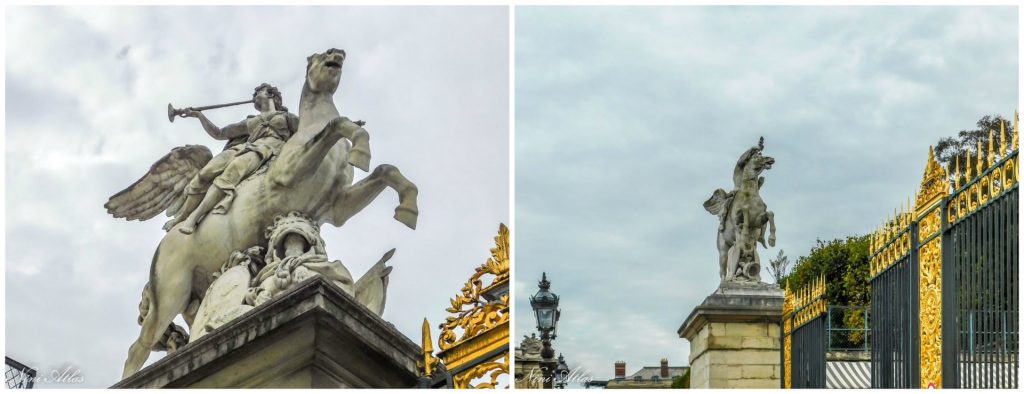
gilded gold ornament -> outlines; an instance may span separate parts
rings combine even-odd
[[[490,249],[491,256],[485,263],[478,267],[457,295],[451,299],[447,312],[451,313],[440,326],[441,331],[438,338],[439,353],[434,357],[428,323],[424,320],[423,336],[424,360],[418,363],[423,374],[428,377],[442,363],[448,371],[463,370],[452,377],[454,388],[495,388],[501,375],[508,375],[509,357],[509,295],[508,291],[510,259],[509,229],[501,223],[494,247]],[[490,379],[473,385],[472,380],[486,376]],[[480,361],[485,355],[490,361]],[[496,357],[486,356],[498,352]],[[468,363],[474,363],[465,369]]]
[[[942,335],[941,329],[942,317],[942,305],[941,238],[934,238],[919,249],[920,273],[919,279],[920,321],[920,357],[921,387],[928,387],[932,384],[936,387],[941,387],[942,381],[941,375]]]

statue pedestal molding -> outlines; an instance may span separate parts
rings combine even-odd
[[[700,305],[693,310],[679,329],[678,334],[690,342],[690,388],[779,388],[781,376],[780,355],[780,324],[784,297],[783,292],[778,286],[762,283],[725,282]]]
[[[411,388],[417,385],[416,361],[422,356],[422,349],[388,323],[360,304],[350,295],[319,277],[313,277],[291,290],[261,305],[116,384],[111,388]]]

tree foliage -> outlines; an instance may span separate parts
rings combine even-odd
[[[769,261],[768,269],[769,273],[776,282],[777,283],[786,275],[788,267],[790,263],[788,256],[784,255],[784,250],[780,250],[777,256]]]
[[[959,131],[955,137],[949,137],[941,138],[936,144],[934,148],[936,160],[946,168],[948,174],[952,177],[955,172],[954,168],[959,157],[960,173],[964,174],[967,169],[967,152],[971,153],[971,165],[975,161],[979,151],[977,144],[981,143],[981,152],[986,158],[989,153],[988,145],[990,132],[992,132],[993,142],[993,148],[998,151],[1002,136],[1000,132],[1001,125],[1005,122],[1005,131],[1008,139],[1005,145],[1009,146],[1009,142],[1012,138],[1012,119],[1006,119],[999,115],[985,115],[977,121],[975,129],[963,130]]]
[[[808,255],[799,257],[791,273],[779,279],[779,284],[786,287],[786,280],[793,290],[801,288],[817,277],[824,275],[827,286],[826,299],[832,305],[867,305],[869,300],[868,274],[869,276],[869,236],[851,236],[844,239],[837,239],[826,242],[819,239]]]
[[[830,305],[866,306],[870,303],[869,271],[869,236],[851,236],[844,239],[837,239],[826,242],[819,239],[808,255],[799,257],[791,273],[779,280],[779,284],[784,287],[788,284],[793,291],[803,288],[814,279],[823,276],[826,284],[825,301]],[[845,327],[863,327],[865,322],[864,309],[848,310],[841,318]],[[863,343],[863,335],[859,332],[852,332],[849,339],[852,344]]]
[[[687,389],[690,388],[690,369],[688,368],[686,372],[681,376],[675,378],[672,383],[671,388],[683,388]]]

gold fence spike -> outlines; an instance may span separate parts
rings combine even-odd
[[[900,226],[901,228],[909,224],[908,217],[910,216],[908,212],[913,208],[906,205],[906,201],[901,201]]]
[[[990,167],[995,163],[994,138],[994,131],[990,129],[988,144],[987,161],[987,166]]]
[[[1004,158],[1006,154],[1006,139],[1005,120],[1000,121],[999,146],[999,153],[1000,159]]]
[[[977,142],[977,152],[975,164],[976,168],[975,169],[976,172],[975,177],[980,177],[983,171],[984,171],[983,162],[982,143],[980,139]]]
[[[906,210],[907,208],[906,217],[906,225],[910,225],[910,222],[914,221],[913,220],[913,198],[910,197],[912,196],[907,195],[906,198]]]
[[[972,174],[973,172],[971,156],[971,152],[968,150],[966,151],[965,166],[965,184],[970,182],[973,178]]]
[[[1017,136],[1018,132],[1017,125],[1017,121],[1018,115],[1016,111],[1014,111],[1014,144],[1013,149],[1017,151]]]
[[[430,328],[427,318],[424,318],[422,326],[423,371],[425,376],[431,376],[433,371],[433,351]]]
[[[960,168],[960,164],[959,155],[956,155],[955,160],[954,185],[954,189],[959,189],[960,185],[960,175],[961,177]]]

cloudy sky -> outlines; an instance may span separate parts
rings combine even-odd
[[[627,361],[627,374],[667,357],[672,365],[687,365],[688,343],[675,333],[690,311],[718,286],[716,219],[701,206],[716,188],[732,189],[731,174],[738,156],[765,136],[765,154],[777,159],[760,193],[778,222],[778,244],[761,254],[763,261],[783,248],[792,259],[806,254],[818,239],[828,240],[868,232],[917,190],[930,143],[970,127],[985,113],[1011,117],[1018,105],[1017,10],[1012,7],[964,8],[859,7],[855,8],[658,7],[520,8],[516,13],[516,280],[518,337],[534,330],[527,296],[535,292],[542,271],[547,271],[554,291],[562,296],[562,317],[555,346],[573,366],[591,370],[596,379],[611,378],[615,360]]]
[[[162,236],[162,216],[146,222],[127,222],[108,216],[102,206],[108,197],[131,184],[172,147],[200,143],[217,152],[224,144],[210,139],[193,118],[167,122],[165,105],[198,106],[250,99],[254,87],[265,81],[279,86],[287,106],[296,111],[308,55],[336,46],[348,52],[341,87],[334,98],[342,114],[367,121],[372,142],[373,164],[392,163],[419,187],[419,224],[414,232],[391,218],[398,198],[390,189],[342,228],[324,227],[329,257],[342,260],[357,278],[390,248],[397,247],[384,317],[418,344],[422,319],[427,316],[435,327],[443,320],[449,300],[488,256],[500,222],[509,222],[508,10],[502,7],[355,7],[237,7],[83,8],[8,8],[6,11],[6,172],[5,335],[6,355],[46,372],[67,366],[80,369],[84,387],[107,387],[118,381],[128,348],[138,334],[137,307],[155,247]],[[210,111],[207,116],[220,125],[238,121],[255,111],[247,106]],[[155,352],[149,363],[164,355]]]

